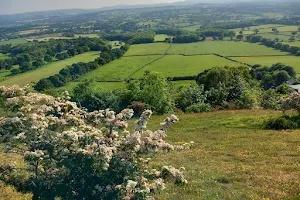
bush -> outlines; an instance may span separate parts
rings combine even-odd
[[[186,110],[187,113],[196,113],[209,112],[211,111],[211,107],[210,104],[200,103],[198,104],[194,104],[188,107]]]
[[[136,101],[132,102],[130,106],[128,107],[133,110],[135,114],[134,116],[136,117],[141,115],[144,111],[150,109],[151,107],[151,106],[142,102],[139,102]]]
[[[266,109],[278,109],[280,108],[279,103],[280,94],[279,96],[274,89],[270,89],[268,90],[262,94],[261,102],[261,106]]]
[[[7,108],[14,108],[16,112],[11,114],[7,117],[0,119],[0,140],[6,138],[4,145],[7,151],[15,152],[26,161],[26,168],[19,168],[14,163],[0,164],[0,180],[15,187],[19,191],[33,194],[32,199],[47,200],[59,199],[63,200],[78,199],[101,199],[105,200],[118,199],[148,199],[164,188],[165,179],[178,184],[187,183],[182,170],[178,170],[171,166],[163,166],[160,171],[150,168],[148,157],[161,150],[170,151],[187,149],[191,147],[192,142],[181,145],[171,145],[164,140],[168,127],[177,122],[178,118],[174,115],[166,118],[158,131],[145,130],[152,113],[149,109],[143,112],[133,132],[127,130],[133,130],[133,126],[128,129],[128,121],[133,115],[133,111],[127,108],[118,114],[108,109],[94,112],[88,112],[67,99],[71,99],[66,92],[59,98],[37,93],[33,93],[17,86],[10,87],[0,87],[0,93],[3,98]]]
[[[277,118],[272,118],[268,120],[265,127],[266,129],[275,130],[281,130],[290,129],[294,129],[298,128],[298,124],[292,121],[288,118],[286,116],[282,116]]]

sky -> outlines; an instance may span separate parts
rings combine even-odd
[[[0,0],[0,14],[9,14],[29,12],[37,11],[50,10],[65,9],[80,8],[84,9],[93,8],[99,8],[107,6],[120,5],[128,4],[132,5],[145,4],[166,3],[175,2],[179,0]]]

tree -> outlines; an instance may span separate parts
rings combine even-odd
[[[54,86],[49,79],[43,78],[45,79],[41,79],[34,87],[35,90],[40,92],[43,91],[53,88],[54,88]]]
[[[243,30],[242,30],[238,32],[240,33],[238,34],[242,35],[243,34]]]
[[[291,33],[293,37],[294,36],[297,35],[297,32],[295,31]]]
[[[232,41],[234,36],[236,35],[236,32],[234,31],[230,31],[229,34],[231,42]]]
[[[293,36],[289,38],[289,42],[294,42],[295,40],[295,36]]]
[[[254,29],[253,32],[257,35],[260,31],[258,29]]]
[[[169,92],[168,85],[167,81],[165,77],[158,73],[154,73],[146,72],[143,77],[142,80],[137,82],[135,88],[131,89],[135,95],[134,99],[135,101],[139,101],[147,104],[150,105],[153,110],[154,111],[159,114],[164,114],[173,111],[174,103],[172,100],[172,96]],[[129,84],[128,87],[130,86]]]
[[[274,40],[276,43],[279,42],[279,38],[275,38],[275,40]]]
[[[300,31],[300,26],[298,29],[299,33]]]
[[[31,64],[27,62],[23,62],[20,66],[20,70],[23,72],[25,72],[31,70],[32,68]]]
[[[44,58],[45,61],[47,62],[51,62],[52,61],[52,57],[50,55],[46,54]]]
[[[273,29],[272,27],[272,32],[275,33],[276,33],[276,32],[278,29],[274,27]]]
[[[237,38],[237,40],[241,41],[241,39],[242,41],[244,36],[243,35],[238,35]]]

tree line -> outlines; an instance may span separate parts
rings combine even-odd
[[[38,68],[44,65],[44,64],[52,62],[56,60],[63,60],[85,52],[92,51],[105,51],[110,48],[104,40],[99,38],[77,38],[79,39],[61,40],[50,40],[47,42],[33,42],[16,46],[6,45],[0,48],[1,53],[9,54],[10,57],[6,59],[0,61],[0,70],[2,69],[11,70],[12,75],[24,72]],[[17,65],[20,67],[12,69],[13,65]]]

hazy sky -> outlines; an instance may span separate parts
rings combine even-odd
[[[125,4],[147,4],[162,3],[175,2],[180,0],[0,0],[0,14],[7,14],[27,12],[45,10],[65,9],[76,8],[98,8],[106,6],[118,5]]]

